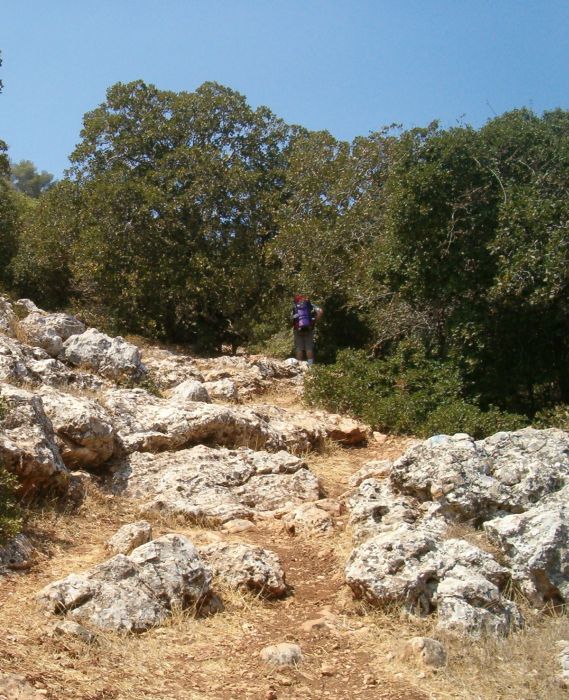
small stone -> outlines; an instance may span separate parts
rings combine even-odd
[[[335,675],[336,671],[335,667],[331,664],[323,663],[320,670],[322,676],[327,676],[329,677]]]
[[[260,655],[261,659],[267,664],[281,666],[294,666],[302,660],[302,653],[301,649],[298,645],[289,643],[282,643],[268,646],[261,650]]]
[[[408,643],[406,653],[414,655],[419,658],[422,663],[426,666],[435,668],[439,668],[447,664],[447,654],[443,645],[437,640],[427,637],[413,637]]]
[[[69,620],[65,620],[57,623],[54,627],[54,632],[61,635],[74,637],[88,644],[90,644],[96,641],[96,635],[78,623]]]
[[[276,700],[277,696],[277,692],[273,689],[270,689],[266,692],[265,696],[266,700]]]
[[[256,527],[254,523],[250,520],[242,519],[237,518],[224,523],[221,529],[225,532],[229,534],[236,534],[250,530]]]

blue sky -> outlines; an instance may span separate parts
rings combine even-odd
[[[141,79],[162,89],[191,91],[207,80],[217,81],[243,93],[254,107],[263,104],[285,120],[312,129],[327,129],[337,137],[348,140],[395,122],[411,128],[439,118],[445,126],[461,121],[479,126],[494,115],[524,105],[538,112],[557,107],[569,108],[569,0],[237,0],[0,0],[0,48],[3,60],[0,75],[5,87],[0,97],[0,138],[8,143],[11,160],[28,159],[59,178],[68,164],[67,157],[79,141],[83,115],[104,101],[106,89],[115,83]]]

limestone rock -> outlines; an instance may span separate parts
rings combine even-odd
[[[221,524],[238,518],[252,519],[257,511],[273,510],[288,503],[296,504],[318,498],[320,489],[317,477],[309,471],[303,461],[283,451],[273,454],[242,448],[237,450],[215,449],[204,446],[197,446],[191,449],[157,455],[138,453],[130,455],[114,476],[114,487],[116,491],[141,502],[143,512],[155,511],[183,515],[190,520],[204,524]]]
[[[62,350],[63,342],[72,336],[84,333],[86,329],[85,325],[75,317],[64,313],[55,313],[49,314],[39,311],[33,311],[18,323],[18,331],[23,340],[30,345],[43,348],[54,359]]]
[[[17,318],[12,305],[7,297],[0,295],[0,333],[9,336],[13,336],[17,323]]]
[[[191,357],[181,354],[176,353],[160,348],[153,347],[143,350],[143,360],[144,364],[153,377],[160,388],[166,390],[172,389],[187,381],[196,381],[202,383],[204,382],[203,374],[199,371]]]
[[[126,452],[176,450],[192,444],[207,443],[231,447],[244,446],[273,450],[297,448],[299,452],[304,445],[304,436],[300,433],[289,432],[282,430],[260,417],[253,410],[193,402],[178,402],[154,396],[141,389],[125,390],[114,389],[105,392],[103,400],[105,406],[113,416],[115,427]]]
[[[30,313],[45,313],[31,300],[26,298],[22,298],[13,303],[13,307],[14,311],[19,319],[23,319],[27,317]]]
[[[0,422],[0,459],[6,467],[16,475],[22,485],[24,491],[46,487],[62,490],[66,487],[69,473],[62,460],[56,443],[52,424],[46,415],[40,397],[27,391],[4,384],[0,389],[0,396],[6,405],[6,414]]]
[[[292,365],[288,363],[264,357],[254,356],[223,356],[221,357],[195,361],[196,365],[202,372],[206,382],[215,382],[226,379],[233,381],[242,400],[264,392],[268,390],[278,381],[281,386],[288,384],[291,386],[304,375],[306,368],[299,364]]]
[[[205,381],[204,386],[210,397],[221,401],[232,402],[238,402],[240,399],[236,383],[229,379],[226,378],[215,381]]]
[[[283,408],[265,404],[257,404],[252,407],[258,415],[276,425],[278,421],[284,425],[293,426],[306,434],[310,447],[317,448],[326,437],[347,446],[362,444],[366,442],[370,434],[369,428],[365,425],[351,419],[321,411],[289,411]]]
[[[561,672],[560,676],[562,680],[565,684],[569,685],[569,643],[564,640],[559,643],[561,650],[558,658],[560,663],[561,668]]]
[[[206,603],[210,595],[211,572],[204,566],[191,542],[182,536],[173,534],[164,536],[135,549],[129,556],[119,555],[81,574],[73,574],[62,580],[48,585],[38,595],[38,603],[50,612],[56,614],[68,614],[73,621],[87,621],[101,629],[130,632],[140,632],[165,622],[173,610],[193,607],[197,610]]]
[[[349,487],[356,488],[364,481],[371,478],[376,479],[384,479],[390,476],[392,466],[392,462],[389,460],[372,460],[367,462],[356,472],[349,478]]]
[[[500,565],[488,554],[460,539],[440,540],[433,534],[419,530],[406,530],[402,528],[396,532],[386,532],[370,539],[352,552],[346,567],[346,580],[356,595],[379,605],[394,603],[401,604],[411,612],[424,615],[437,610],[440,627],[452,629],[476,637],[486,634],[506,634],[521,624],[521,617],[515,605],[503,597],[501,593],[509,578],[509,571]]]
[[[136,548],[152,540],[152,529],[150,524],[146,521],[142,520],[122,526],[110,539],[105,546],[110,553],[128,555]]]
[[[277,555],[269,550],[240,543],[226,543],[222,542],[208,545],[199,549],[200,554],[215,576],[219,577],[232,588],[252,591],[264,597],[280,597],[286,592],[287,588],[281,563]]]
[[[353,530],[353,537],[355,542],[360,543],[371,537],[383,532],[397,531],[402,526],[406,529],[421,529],[437,535],[445,531],[448,523],[440,516],[440,509],[437,504],[429,503],[422,504],[417,499],[395,492],[389,480],[369,478],[361,482],[358,487],[348,498],[348,505],[350,512],[350,524]]]
[[[446,515],[452,519],[481,521],[501,514],[524,511],[543,497],[562,488],[569,478],[569,434],[556,429],[542,430],[528,428],[512,433],[499,433],[485,440],[476,442],[467,435],[459,434],[452,436],[438,435],[411,449],[393,465],[390,477],[395,489],[423,500],[435,500],[443,507]]]
[[[222,525],[221,530],[228,534],[238,534],[250,530],[255,529],[255,525],[252,521],[244,519],[236,518],[226,522]]]
[[[296,644],[284,643],[267,646],[261,650],[260,655],[261,659],[266,663],[270,665],[281,666],[295,666],[302,661],[302,652],[300,647]]]
[[[205,385],[201,382],[194,379],[187,379],[176,386],[175,386],[170,393],[170,398],[175,401],[181,402],[185,401],[211,403],[211,398]]]
[[[447,653],[445,648],[441,642],[429,637],[422,637],[418,636],[413,638],[408,641],[406,651],[408,655],[412,655],[418,658],[425,667],[438,668],[445,666],[447,661]]]
[[[499,545],[507,562],[512,567],[512,577],[534,605],[540,606],[550,601],[556,604],[569,602],[569,485],[545,498],[532,508],[522,514],[514,514],[484,522],[484,528],[490,539]]]
[[[63,343],[63,347],[58,356],[62,361],[77,367],[87,368],[106,377],[116,380],[126,377],[136,379],[146,374],[146,369],[142,363],[139,349],[120,337],[110,337],[94,329],[90,329],[79,335],[74,335]]]
[[[87,644],[92,644],[97,640],[97,636],[83,626],[76,622],[69,620],[63,620],[56,623],[53,629],[55,633],[62,636],[73,637]]]
[[[24,534],[19,534],[12,538],[7,543],[0,547],[0,574],[16,570],[28,569],[33,565],[36,555],[36,551],[29,539]]]
[[[57,443],[64,463],[70,468],[98,468],[111,458],[115,449],[115,434],[111,417],[96,400],[44,388],[42,394],[44,409],[51,421],[57,436]]]
[[[283,516],[282,520],[286,530],[289,534],[294,535],[300,532],[304,532],[308,534],[330,534],[333,530],[334,525],[330,513],[318,506],[318,502],[303,504],[294,508]]]

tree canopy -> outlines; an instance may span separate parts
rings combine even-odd
[[[37,205],[20,214],[14,239],[13,201],[3,189],[7,220],[1,239],[13,288],[54,306],[66,303],[104,320],[111,327],[209,348],[266,341],[288,325],[289,299],[294,291],[310,295],[326,310],[320,329],[320,358],[331,362],[340,348],[358,349],[392,369],[418,361],[422,371],[453,377],[452,402],[459,396],[486,411],[496,407],[532,416],[545,406],[569,402],[568,230],[569,112],[556,110],[539,115],[524,108],[494,118],[478,130],[464,124],[446,129],[436,123],[406,131],[394,126],[347,143],[328,134],[286,124],[265,107],[252,108],[241,94],[216,83],[205,83],[194,92],[171,92],[137,81],[111,86],[102,105],[85,115],[80,142],[70,157],[72,166],[63,181],[41,185]],[[28,182],[39,176],[32,164],[27,164]]]

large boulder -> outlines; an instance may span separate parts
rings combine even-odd
[[[144,520],[127,524],[121,527],[109,540],[105,545],[107,550],[113,554],[121,554],[128,555],[136,548],[152,540],[152,529],[150,523]]]
[[[301,452],[306,445],[305,436],[301,431],[280,430],[280,425],[274,426],[250,409],[215,405],[199,402],[179,401],[157,397],[141,389],[124,390],[116,389],[105,392],[103,399],[105,405],[112,415],[117,432],[126,452],[175,450],[189,445],[205,443],[227,446],[249,446],[271,450],[286,448]]]
[[[182,610],[190,607],[199,611],[211,597],[211,572],[205,567],[192,543],[184,537],[171,533],[139,547],[128,556],[120,554],[80,574],[71,574],[66,578],[48,585],[38,595],[38,603],[53,614],[67,614],[76,621],[85,621],[105,630],[132,632],[141,632],[164,623],[174,610]]]
[[[320,494],[319,481],[302,460],[283,451],[273,454],[242,448],[237,450],[215,449],[200,445],[191,449],[159,454],[137,453],[130,455],[114,475],[114,491],[139,501],[143,512],[158,512],[180,514],[193,521],[203,524],[220,524],[237,518],[252,519],[256,512],[276,509],[287,504],[294,504],[317,499]]]
[[[272,551],[242,543],[225,543],[221,542],[204,546],[199,549],[200,554],[212,571],[214,576],[220,578],[231,588],[249,590],[263,597],[280,597],[286,592],[287,588],[281,563],[277,555]]]
[[[71,370],[58,360],[51,358],[46,351],[40,348],[26,345],[14,339],[0,334],[0,380],[32,387],[39,385],[47,385],[57,387],[71,387],[95,391],[103,387],[103,380],[89,373],[78,370]]]
[[[63,313],[54,313],[50,314],[39,311],[34,311],[21,320],[18,325],[19,335],[27,344],[43,348],[51,357],[57,357],[62,350],[64,342],[72,336],[84,333],[86,329],[85,325],[74,316]]]
[[[366,443],[371,434],[369,427],[364,424],[349,418],[323,411],[294,411],[268,404],[257,404],[252,407],[258,415],[275,424],[279,423],[289,426],[289,430],[293,429],[303,431],[306,435],[312,448],[317,447],[327,438],[346,446],[360,445]]]
[[[153,347],[143,349],[143,361],[145,366],[151,374],[158,387],[163,390],[173,389],[187,381],[195,381],[203,383],[204,377],[194,364],[194,360],[189,356],[172,352],[161,348]]]
[[[74,335],[64,342],[63,347],[58,356],[61,360],[74,366],[88,369],[113,380],[119,380],[124,378],[137,379],[146,374],[146,369],[141,361],[140,350],[134,345],[127,342],[122,337],[110,337],[95,329],[90,329],[79,335]]]
[[[501,433],[477,442],[467,435],[459,434],[452,436],[438,435],[411,449],[393,465],[390,477],[395,489],[419,499],[437,501],[450,519],[480,522],[500,514],[525,511],[543,497],[562,488],[569,478],[569,434],[559,430],[538,430],[527,428],[513,433]]]
[[[517,607],[502,594],[509,580],[509,570],[497,563],[491,555],[462,540],[456,539],[441,540],[427,531],[402,528],[395,532],[386,532],[370,539],[352,552],[346,567],[346,580],[357,597],[363,598],[376,605],[400,604],[414,614],[425,615],[437,611],[439,626],[476,637],[488,634],[506,634],[523,623]]]
[[[518,585],[533,604],[540,606],[548,602],[559,604],[569,603],[569,484],[559,491],[545,498],[538,504],[522,514],[514,514],[484,522],[484,529],[492,541],[498,544],[503,553],[506,563],[511,567],[513,581]]]
[[[4,384],[0,389],[0,399],[5,406],[3,417],[0,421],[0,461],[8,469],[16,475],[22,486],[24,492],[47,488],[62,490],[67,488],[69,472],[62,460],[55,438],[53,427],[44,410],[42,399],[36,394]]]
[[[201,382],[195,379],[186,379],[172,389],[169,395],[170,399],[180,402],[188,401],[191,402],[198,402],[211,403],[211,398],[205,385]]]
[[[57,436],[57,443],[64,463],[71,468],[84,468],[89,469],[98,468],[110,459],[115,449],[115,435],[111,417],[103,407],[95,400],[54,390],[43,389],[42,396],[45,411],[51,421]]]
[[[350,513],[350,522],[354,541],[359,544],[371,537],[384,532],[388,533],[396,530],[403,524],[407,530],[419,527],[424,530],[428,530],[433,534],[442,534],[447,527],[447,523],[440,515],[439,508],[430,503],[423,504],[417,499],[397,493],[393,488],[389,480],[369,478],[364,480],[350,496],[347,501]]]

